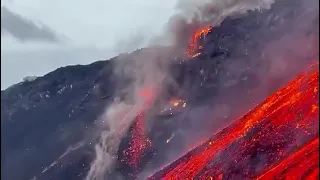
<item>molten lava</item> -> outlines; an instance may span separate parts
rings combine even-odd
[[[122,153],[124,153],[125,161],[130,167],[136,170],[138,169],[138,165],[142,155],[143,155],[146,150],[151,144],[151,142],[145,134],[144,123],[143,115],[139,114],[135,122],[132,127],[131,137],[132,139],[129,145],[128,149],[127,149]]]
[[[168,104],[164,107],[162,109],[159,114],[160,115],[173,115],[177,113],[182,112],[187,106],[187,101],[184,100],[179,98],[173,98],[169,100]]]
[[[319,70],[302,74],[284,88],[280,89],[268,98],[261,104],[231,125],[214,136],[205,143],[192,150],[187,154],[149,178],[152,179],[184,180],[199,179],[253,179],[256,177],[259,179],[272,179],[276,177],[289,177],[295,179],[299,177],[318,177],[318,172],[319,162],[318,158],[319,154],[318,136],[319,130],[319,94],[318,90],[319,82]]]
[[[208,27],[201,28],[195,31],[195,32],[191,38],[191,39],[186,51],[186,56],[191,57],[195,57],[201,54],[199,52],[202,48],[200,41],[200,39],[207,35],[210,31],[212,28],[212,26],[208,26]]]
[[[143,107],[141,111],[137,116],[135,121],[130,129],[131,136],[131,140],[129,143],[129,147],[123,151],[124,159],[121,160],[127,164],[137,173],[139,168],[140,159],[147,149],[147,148],[151,146],[151,142],[149,138],[146,136],[145,131],[145,127],[144,112],[145,112],[151,107],[155,97],[155,92],[153,88],[144,88],[138,93],[138,97],[144,102]]]
[[[187,104],[186,101],[185,101],[182,99],[171,99],[169,102],[171,106],[176,107],[181,107],[179,106],[183,107],[186,107]]]
[[[138,94],[139,97],[145,101],[146,107],[141,112],[134,124],[131,131],[132,140],[129,145],[129,148],[123,152],[125,157],[124,161],[128,164],[133,168],[137,168],[138,163],[140,158],[150,144],[150,140],[144,135],[144,121],[141,114],[147,110],[150,107],[154,100],[154,89],[150,88],[143,88]],[[209,27],[202,28],[197,30],[192,37],[189,45],[186,52],[186,56],[193,57],[199,55],[199,50],[201,50],[200,39],[209,33],[212,27],[208,26]],[[171,106],[176,108],[181,107],[185,108],[187,104],[186,102],[180,99],[174,99],[169,102]],[[169,108],[170,110],[173,108]],[[167,109],[163,110],[166,111]]]
[[[317,137],[305,145],[300,149],[280,162],[280,163],[273,167],[269,170],[258,177],[255,179],[260,180],[268,180],[274,178],[272,177],[277,177],[281,179],[318,179],[319,171],[319,137]]]

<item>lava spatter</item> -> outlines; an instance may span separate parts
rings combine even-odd
[[[137,173],[139,172],[139,166],[141,159],[141,158],[147,149],[151,146],[151,142],[149,138],[147,137],[146,132],[145,125],[146,123],[144,117],[145,112],[151,107],[154,101],[155,95],[155,90],[152,88],[142,88],[140,92],[139,90],[138,96],[144,103],[142,109],[136,118],[130,129],[130,135],[131,135],[130,139],[131,139],[128,146],[123,152],[123,157],[122,162],[124,162],[128,165]]]
[[[202,49],[202,46],[200,42],[200,39],[207,35],[210,31],[212,28],[212,26],[206,26],[208,27],[201,28],[195,31],[195,32],[192,36],[189,44],[186,51],[186,56],[189,57],[195,57],[201,54],[200,53],[199,51]]]
[[[178,98],[171,98],[173,99],[169,100],[168,105],[163,108],[162,109],[159,114],[160,115],[173,115],[184,110],[187,106],[187,102],[185,100]]]
[[[131,135],[132,140],[131,141],[129,144],[129,146],[124,152],[125,162],[132,168],[137,170],[138,169],[138,165],[141,158],[141,157],[147,149],[151,144],[151,142],[145,134],[144,123],[143,115],[141,114],[139,115],[138,116],[136,121],[133,125]]]
[[[318,110],[319,102],[319,94],[318,90],[319,82],[319,71],[316,70],[310,73],[303,73],[293,81],[267,98],[264,102],[248,113],[233,124],[220,132],[212,138],[151,177],[149,179],[165,179],[176,180],[181,179],[185,180],[198,179],[252,179],[276,164],[293,155],[299,147],[304,147],[307,142],[318,136],[319,120],[319,114]],[[318,168],[318,162],[313,162],[312,159],[318,156],[318,150],[314,152],[310,152],[310,159],[305,159],[300,163],[307,164],[305,163],[314,164],[315,168]],[[301,176],[314,176],[318,174],[312,167],[308,168],[302,168]],[[281,174],[285,177],[290,175],[289,174]]]

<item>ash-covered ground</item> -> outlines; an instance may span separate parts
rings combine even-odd
[[[173,161],[220,129],[229,125],[234,118],[242,115],[278,88],[285,84],[312,63],[318,60],[319,9],[317,0],[276,0],[270,9],[252,10],[244,14],[228,17],[219,25],[211,24],[213,27],[209,33],[200,39],[202,47],[198,56],[192,58],[179,56],[166,47],[152,47],[121,55],[106,61],[98,61],[92,64],[63,67],[31,81],[21,82],[1,92],[1,179],[7,180],[44,179],[70,180],[75,179],[143,179],[164,165]],[[162,84],[155,86],[159,89],[151,104],[141,112],[135,112],[138,116],[124,125],[128,126],[119,138],[120,142],[115,147],[105,146],[110,144],[101,141],[114,141],[113,136],[104,138],[103,132],[113,132],[113,124],[122,126],[120,118],[116,118],[104,127],[106,109],[117,102],[133,105],[136,101],[131,95],[133,85],[137,89],[135,79],[131,72],[138,73],[142,67],[147,70],[142,72],[144,79],[157,79],[153,82]],[[169,66],[156,65],[163,58],[169,59]],[[148,96],[154,90],[142,91],[142,96]],[[157,74],[162,67],[164,73],[158,78]],[[144,123],[137,123],[141,115]],[[135,150],[132,145],[142,143]],[[114,157],[104,152],[114,152]],[[151,62],[153,66],[142,66]],[[157,71],[152,70],[155,66]]]

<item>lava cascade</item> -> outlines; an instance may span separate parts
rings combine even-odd
[[[207,35],[210,31],[212,28],[212,26],[206,26],[208,27],[201,28],[195,31],[195,32],[192,36],[189,44],[186,51],[186,56],[189,57],[195,57],[199,55],[200,54],[199,50],[203,49],[202,48],[200,41],[200,39]]]
[[[137,116],[137,119],[133,125],[132,130],[132,137],[131,135],[132,140],[130,143],[128,148],[123,152],[124,154],[125,159],[121,160],[127,162],[128,165],[135,169],[137,169],[138,163],[139,163],[139,159],[147,148],[151,143],[144,133],[144,119],[143,121],[142,116],[141,114]],[[196,31],[193,35],[186,51],[186,55],[189,57],[195,57],[199,55],[199,51],[202,47],[200,44],[200,39],[209,33],[212,27],[210,26],[206,26],[208,27],[201,28]],[[153,91],[152,89],[144,88],[139,94],[140,97],[145,99],[149,107],[153,99]],[[186,107],[186,103],[181,101],[176,100],[170,102],[175,107],[181,104],[182,104],[182,107]]]
[[[290,179],[298,179],[297,175],[304,176],[316,177],[318,174],[319,161],[314,159],[319,156],[318,150],[319,116],[319,95],[318,91],[319,81],[319,70],[314,70],[310,72],[303,73],[290,83],[270,96],[261,104],[255,108],[231,125],[215,135],[207,141],[147,179],[165,179],[176,180],[181,179],[185,180],[194,179],[255,179],[255,177],[262,179],[272,179],[277,176],[287,177],[297,177]],[[274,166],[274,172],[268,171],[267,170]],[[298,167],[299,169],[299,174],[295,174]]]
[[[125,158],[124,161],[132,168],[137,171],[139,162],[143,154],[151,144],[151,142],[145,134],[144,123],[143,115],[141,114],[139,115],[138,115],[137,119],[133,125],[131,135],[132,141],[130,141],[129,146],[123,153]]]
[[[155,94],[155,90],[152,88],[144,88],[138,92],[138,96],[144,103],[143,108],[136,118],[130,129],[130,135],[131,133],[130,141],[127,148],[122,152],[123,154],[123,159],[120,160],[129,166],[134,170],[134,174],[139,172],[139,167],[140,161],[143,155],[147,149],[151,146],[151,142],[149,138],[148,138],[146,134],[144,114],[152,105],[154,101]]]

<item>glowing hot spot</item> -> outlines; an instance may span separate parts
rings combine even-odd
[[[210,139],[170,165],[153,175],[150,179],[178,180],[207,179],[236,179],[236,177],[243,179],[253,179],[257,176],[261,179],[273,179],[276,177],[283,177],[285,179],[302,179],[299,177],[314,179],[319,173],[319,151],[318,139],[319,127],[319,113],[318,109],[319,103],[319,94],[317,88],[319,85],[319,70],[315,70],[310,73],[303,73],[293,81],[267,98],[264,102],[255,108],[231,125],[215,135]],[[271,168],[271,171],[264,171]]]
[[[195,32],[192,36],[189,44],[186,51],[186,56],[191,57],[195,57],[201,54],[199,51],[203,48],[202,47],[200,41],[200,39],[207,35],[210,31],[212,28],[212,26],[206,26],[208,27],[201,28],[195,31]]]

